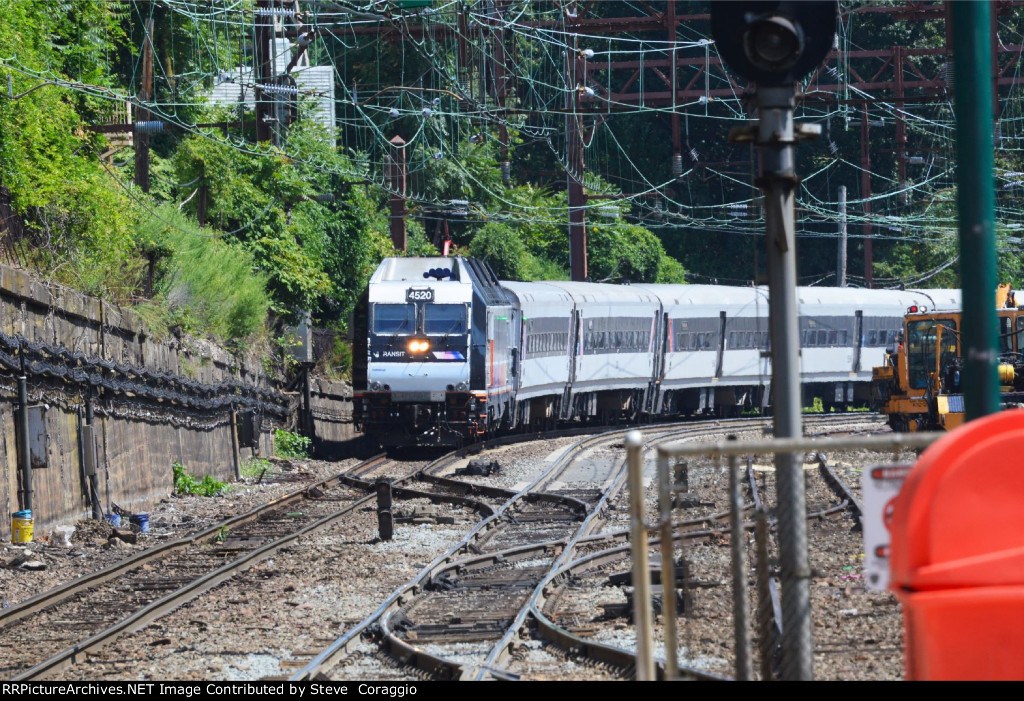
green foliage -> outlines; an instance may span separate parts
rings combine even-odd
[[[527,267],[525,261],[528,254],[525,245],[508,224],[490,221],[478,230],[469,247],[469,254],[486,262],[490,265],[500,280],[525,280]]]
[[[204,476],[201,480],[186,471],[179,461],[175,461],[172,465],[174,480],[174,493],[189,495],[196,495],[210,497],[224,493],[227,488],[226,484],[217,480],[209,475]]]
[[[665,253],[658,238],[648,230],[638,225],[622,222],[615,223],[588,229],[588,267],[592,278],[596,281],[606,281],[655,282],[658,278],[659,265]]]
[[[678,262],[675,258],[663,253],[659,261],[658,272],[656,282],[664,284],[682,284],[686,283],[686,271],[682,264]]]
[[[228,340],[241,339],[250,336],[263,328],[270,301],[265,289],[266,275],[253,273],[253,256],[243,249],[226,244],[212,229],[201,228],[171,205],[163,205],[139,224],[139,240],[153,264],[155,300],[147,306],[157,306],[167,312],[161,322],[182,327],[191,333],[206,332]]]
[[[312,447],[312,443],[311,439],[283,429],[276,429],[274,433],[275,454],[281,457],[289,459],[299,459],[308,458]]]
[[[93,293],[125,300],[135,292],[141,265],[134,256],[132,235],[138,207],[95,158],[107,140],[85,132],[81,112],[94,116],[98,102],[0,65],[0,85],[10,79],[13,93],[27,93],[15,100],[0,99],[0,188],[8,192],[15,212],[24,223],[25,237],[22,261],[39,269],[44,275]],[[0,0],[0,56],[10,59],[10,65],[33,73],[69,76],[105,86],[111,83],[102,56],[117,47],[121,37],[116,25],[116,9],[124,3],[58,3]]]

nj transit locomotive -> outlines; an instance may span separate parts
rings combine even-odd
[[[633,421],[699,413],[733,416],[745,408],[765,408],[771,400],[767,289],[695,285],[616,285],[574,282],[499,282],[490,267],[474,258],[387,258],[375,272],[355,317],[353,364],[355,426],[385,445],[456,445],[477,440],[500,430],[541,429],[572,421]],[[798,289],[804,402],[820,396],[826,408],[843,408],[870,400],[871,367],[881,364],[886,346],[892,346],[908,306],[959,307],[959,291],[884,291],[812,287]]]

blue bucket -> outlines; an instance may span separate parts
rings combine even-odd
[[[109,513],[105,515],[105,517],[108,523],[114,527],[119,527],[121,524],[121,518],[118,514],[114,513]]]
[[[149,517],[148,513],[141,513],[139,514],[133,514],[130,518],[130,522],[138,527],[140,533],[149,533]]]

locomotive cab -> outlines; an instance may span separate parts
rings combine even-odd
[[[484,291],[491,277],[496,288],[497,281],[490,269],[478,262],[461,258],[392,258],[384,261],[371,279],[365,303],[362,327],[355,330],[366,339],[366,369],[354,373],[354,417],[358,428],[375,437],[382,446],[433,445],[461,445],[490,431],[503,414],[495,409],[491,391],[497,383],[512,379],[507,371],[510,357],[512,311],[501,307]],[[495,362],[494,353],[502,353],[503,363]]]

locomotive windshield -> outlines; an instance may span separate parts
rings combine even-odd
[[[373,308],[373,331],[377,334],[397,334],[401,333],[412,334],[415,328],[415,307],[411,304],[375,304]]]
[[[466,323],[467,315],[466,306],[461,304],[426,304],[424,308],[424,334],[452,334],[457,335],[466,333]]]

